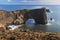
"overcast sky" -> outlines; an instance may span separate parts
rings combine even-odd
[[[15,4],[20,5],[43,5],[41,4],[46,5],[60,5],[60,0],[0,0],[0,4],[4,4],[13,5],[17,5]]]

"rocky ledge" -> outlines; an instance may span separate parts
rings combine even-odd
[[[12,31],[8,30],[1,30],[0,28],[0,40],[60,40],[60,33],[56,33],[52,32],[53,33],[49,32],[36,31],[31,30],[22,28],[18,28]]]

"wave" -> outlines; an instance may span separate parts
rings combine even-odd
[[[23,25],[9,25],[7,26],[9,30],[13,30],[22,26]]]
[[[45,25],[51,25],[55,23],[56,22],[55,19],[51,19],[53,20],[48,20],[48,23]]]

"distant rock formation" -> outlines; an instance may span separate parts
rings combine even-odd
[[[24,24],[27,19],[31,17],[34,18],[37,24],[46,24],[47,22],[46,9],[47,8],[42,8],[38,9],[27,10],[27,9],[22,10],[10,11],[0,10],[0,24],[6,25],[9,24],[16,24],[14,25],[19,24]]]

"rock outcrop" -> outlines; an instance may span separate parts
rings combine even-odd
[[[38,24],[47,24],[47,21],[46,10],[45,8],[40,8],[42,9],[33,9],[26,13],[25,16],[26,21],[28,18],[32,18],[35,19],[37,25]]]
[[[60,40],[60,33],[56,33],[52,32],[51,34],[51,32],[47,32],[37,31],[38,30],[35,31],[27,29],[22,28],[18,28],[13,31],[8,30],[4,30],[0,31],[0,40]]]
[[[26,20],[30,18],[30,17],[34,18],[37,24],[46,24],[47,22],[46,9],[45,8],[42,8],[38,9],[27,10],[27,9],[22,10],[10,11],[0,10],[0,24],[6,25],[9,24],[24,24]]]

